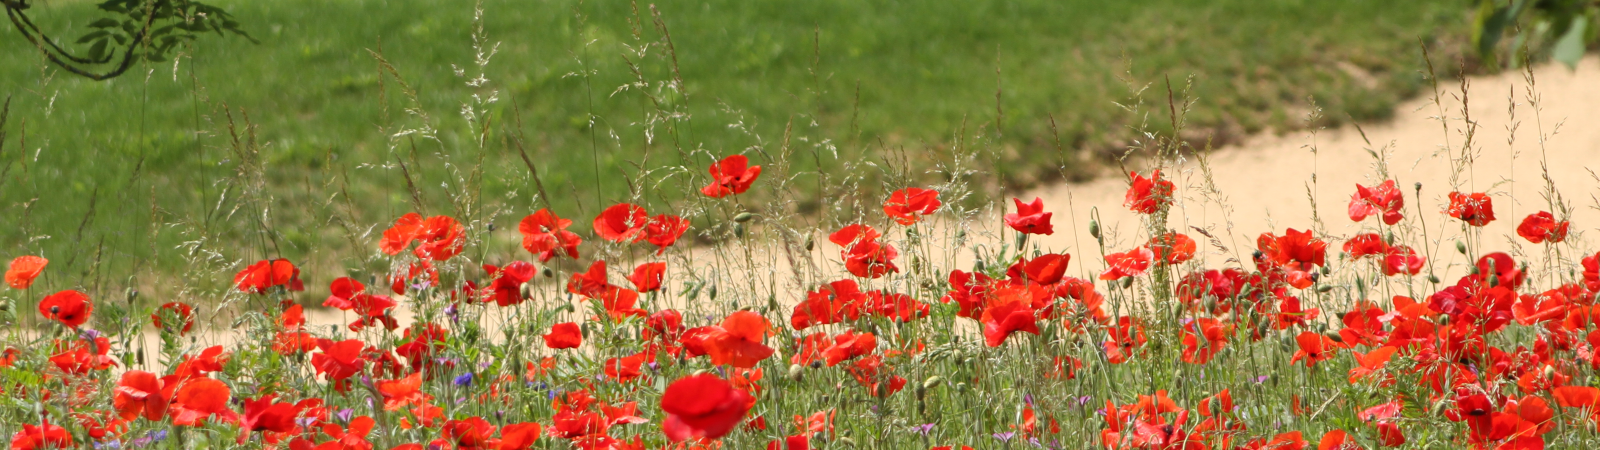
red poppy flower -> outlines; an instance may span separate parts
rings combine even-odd
[[[1107,356],[1108,362],[1115,364],[1120,364],[1125,362],[1135,354],[1147,341],[1146,335],[1143,327],[1135,317],[1124,316],[1119,318],[1115,326],[1107,328],[1108,340],[1103,343],[1103,348]]]
[[[525,250],[537,256],[541,263],[549,261],[560,252],[574,259],[580,257],[577,248],[582,240],[578,235],[565,229],[572,224],[571,220],[558,217],[547,209],[543,208],[525,217],[519,222],[518,231],[523,237],[522,245]]]
[[[747,191],[752,183],[758,178],[761,172],[761,166],[748,166],[748,159],[743,155],[731,155],[710,166],[709,170],[712,182],[701,190],[704,195],[714,198],[721,198],[728,195],[741,194]]]
[[[663,430],[668,438],[676,443],[692,438],[716,439],[725,435],[740,423],[750,408],[754,400],[748,393],[734,388],[729,382],[710,374],[704,374],[680,379],[668,386],[661,399],[662,410],[668,415],[663,424]]]
[[[1516,230],[1518,235],[1531,242],[1537,244],[1547,241],[1553,243],[1561,242],[1565,239],[1570,223],[1566,221],[1557,222],[1550,212],[1542,211],[1526,216]]]
[[[346,379],[360,372],[365,366],[366,361],[363,357],[362,352],[364,345],[362,341],[355,339],[336,342],[328,339],[317,339],[317,347],[322,351],[312,355],[312,364],[318,374],[325,375],[328,380],[336,382],[336,387],[343,386]]]
[[[453,442],[458,450],[474,450],[482,448],[488,448],[491,438],[495,431],[495,427],[487,421],[481,417],[474,416],[459,420],[452,420],[446,421],[443,427],[443,434],[446,440]]]
[[[1403,218],[1401,211],[1404,204],[1402,192],[1397,188],[1394,180],[1386,180],[1379,185],[1370,188],[1357,184],[1356,191],[1353,195],[1348,207],[1348,215],[1352,221],[1359,222],[1374,214],[1381,214],[1383,222],[1388,225],[1394,225]]]
[[[1457,284],[1472,282],[1477,279],[1484,287],[1497,286],[1504,286],[1512,290],[1520,288],[1526,278],[1526,272],[1520,269],[1510,255],[1503,252],[1493,252],[1480,257],[1476,263],[1477,273],[1464,278]],[[1487,277],[1493,277],[1492,281]]]
[[[644,363],[653,359],[653,354],[647,351],[626,356],[610,358],[603,362],[604,374],[620,383],[628,383],[640,378],[643,374],[642,368]]]
[[[292,263],[285,259],[278,259],[274,260],[263,260],[251,265],[237,273],[234,280],[236,285],[241,292],[249,292],[259,294],[265,294],[270,287],[284,286],[290,291],[303,291],[303,285],[298,277],[299,271]]]
[[[1317,450],[1361,450],[1362,448],[1359,444],[1344,431],[1336,429],[1325,433],[1319,441]]]
[[[710,334],[705,340],[705,347],[715,365],[729,364],[741,368],[751,368],[760,361],[769,358],[776,350],[763,344],[770,325],[766,319],[757,313],[746,311],[736,311],[728,316],[718,327],[713,327]]]
[[[546,346],[552,349],[563,349],[576,348],[580,346],[582,342],[582,334],[581,329],[577,324],[570,322],[560,323],[553,326],[550,333],[543,336]]]
[[[1012,229],[1020,233],[1049,235],[1053,234],[1053,228],[1050,221],[1052,213],[1044,212],[1042,198],[1037,198],[1029,203],[1022,203],[1020,199],[1012,198],[1018,212],[1005,214],[1002,219]]]
[[[898,251],[891,245],[877,241],[880,234],[870,226],[855,224],[843,228],[829,235],[829,241],[842,247],[841,256],[845,263],[847,270],[853,275],[864,278],[879,278],[890,273],[898,272],[898,267],[892,262],[898,255]]]
[[[831,367],[845,361],[870,354],[877,348],[877,342],[875,336],[871,333],[863,333],[857,334],[853,330],[834,337],[833,344],[821,351],[827,366]]]
[[[769,442],[767,446],[767,450],[810,450],[809,441],[809,437],[805,435],[794,435],[786,437],[783,441],[774,440]]]
[[[608,241],[615,242],[632,242],[639,239],[642,231],[649,221],[649,217],[643,207],[627,203],[620,203],[605,209],[593,222],[593,229],[598,236]]]
[[[146,371],[130,370],[123,374],[113,391],[113,407],[123,420],[132,420],[141,416],[152,421],[161,420],[166,414],[169,402],[163,390],[163,383],[157,375]]]
[[[850,304],[857,303],[856,299],[863,295],[853,280],[841,280],[822,286],[816,291],[807,292],[807,299],[796,305],[791,316],[791,326],[797,330],[802,330],[812,326],[836,323],[846,320],[845,311]]]
[[[1020,266],[1022,274],[1026,275],[1028,281],[1042,285],[1052,285],[1061,281],[1069,264],[1071,258],[1069,254],[1045,254],[1032,259],[1019,260],[1016,266]]]
[[[347,327],[353,331],[359,331],[370,325],[382,324],[388,329],[393,330],[398,326],[397,322],[389,313],[389,309],[395,307],[396,303],[390,297],[370,295],[364,292],[365,286],[360,282],[348,277],[341,277],[330,284],[330,295],[322,305],[356,313],[358,317]]]
[[[1296,363],[1304,359],[1307,367],[1314,367],[1319,362],[1334,358],[1339,345],[1331,339],[1319,333],[1308,331],[1304,331],[1295,337],[1299,348],[1291,359],[1291,364]]]
[[[64,290],[48,296],[41,300],[37,308],[44,318],[57,321],[68,327],[77,328],[88,320],[93,310],[93,305],[88,296],[80,291],[72,290]]]
[[[1193,364],[1205,364],[1225,346],[1234,328],[1232,324],[1213,318],[1199,318],[1191,321],[1182,328],[1182,343],[1184,348],[1182,354],[1183,361]]]
[[[1136,212],[1144,214],[1152,214],[1172,203],[1175,187],[1172,182],[1162,179],[1160,170],[1154,170],[1149,180],[1141,176],[1136,172],[1130,172],[1131,184],[1125,196],[1125,206]]]
[[[633,284],[638,292],[643,293],[653,292],[660,289],[663,280],[666,267],[666,263],[661,262],[644,263],[635,268],[634,272],[628,277],[629,281]]]
[[[1450,202],[1447,212],[1450,216],[1463,221],[1472,226],[1482,227],[1495,219],[1491,198],[1487,194],[1481,193],[1464,194],[1457,192],[1452,192],[1448,195]]]
[[[243,404],[244,413],[240,421],[241,432],[237,440],[237,444],[243,444],[248,438],[251,432],[287,433],[297,428],[295,421],[301,410],[294,404],[274,401],[276,397],[273,393],[257,399],[244,399]]]
[[[938,197],[939,193],[935,190],[911,187],[893,192],[883,206],[885,214],[901,225],[911,225],[920,221],[923,216],[931,214],[937,210],[942,204]]]
[[[541,435],[542,429],[541,424],[530,422],[525,422],[505,425],[501,429],[501,438],[496,450],[529,450]]]
[[[1380,235],[1373,233],[1357,234],[1346,242],[1342,247],[1345,252],[1349,254],[1352,259],[1359,259],[1371,255],[1384,255],[1387,251],[1389,246]]]
[[[1393,246],[1386,250],[1384,257],[1382,269],[1385,276],[1392,276],[1400,274],[1411,275],[1417,275],[1425,265],[1426,258],[1407,246]]]
[[[384,232],[379,248],[388,255],[396,255],[416,241],[421,241],[413,252],[417,257],[424,260],[441,261],[447,260],[459,254],[463,249],[465,242],[465,228],[454,218],[442,215],[425,218],[416,213],[407,213],[398,219],[393,226]]]
[[[522,261],[514,261],[501,268],[497,268],[492,265],[484,265],[486,272],[495,278],[487,289],[491,294],[497,305],[503,307],[519,304],[525,300],[522,291],[522,286],[533,279],[538,270],[533,264]]]
[[[1258,238],[1258,247],[1276,266],[1298,266],[1303,269],[1307,269],[1311,266],[1321,266],[1325,264],[1326,242],[1314,237],[1311,230],[1298,231],[1290,228],[1281,237],[1268,233],[1262,233]]]
[[[1196,241],[1184,234],[1171,232],[1152,238],[1145,246],[1155,253],[1155,261],[1167,264],[1180,264],[1193,258],[1197,249]]]
[[[679,238],[689,229],[690,225],[689,221],[678,216],[662,214],[650,219],[643,230],[644,240],[658,247],[657,255],[662,254],[667,247],[674,245]]]
[[[1039,331],[1036,323],[1034,310],[1026,303],[1013,298],[1009,301],[1000,301],[987,306],[980,317],[986,344],[990,347],[999,347],[1012,334],[1019,331],[1037,335]]]
[[[63,427],[51,424],[46,421],[39,425],[22,424],[22,429],[11,436],[11,450],[29,450],[62,449],[74,448],[74,441],[72,435]]]
[[[315,450],[372,450],[372,445],[366,438],[376,424],[375,420],[368,416],[359,416],[350,420],[348,427],[342,427],[333,423],[323,423],[322,432],[334,440],[319,445]],[[291,443],[291,450],[298,450],[293,448]]]
[[[169,302],[162,305],[151,316],[152,322],[155,327],[163,332],[169,333],[174,332],[181,336],[190,332],[194,322],[193,307],[187,303],[177,302]],[[163,317],[167,321],[174,322],[182,325],[176,330],[170,329],[165,325]]]
[[[55,366],[62,371],[72,375],[87,375],[91,371],[108,369],[116,365],[116,361],[109,356],[110,342],[106,336],[100,336],[92,339],[86,339],[58,340],[54,341],[54,351],[48,359]]]
[[[228,404],[231,397],[231,390],[223,382],[209,378],[196,378],[183,383],[177,390],[171,406],[171,411],[174,425],[185,426],[202,426],[206,419],[216,416],[220,421],[227,423],[237,422],[238,415],[230,409]]]
[[[5,274],[5,281],[12,289],[26,289],[30,287],[34,280],[42,271],[48,263],[48,260],[42,257],[29,255],[18,257],[12,260]]]
[[[209,373],[221,371],[232,354],[225,351],[221,345],[205,348],[197,355],[185,354],[173,372],[180,380],[202,377]]]
[[[421,390],[422,379],[420,372],[415,372],[402,378],[390,380],[379,380],[375,382],[375,387],[382,397],[385,411],[397,411],[409,405],[425,405],[430,396]]]
[[[1154,257],[1154,252],[1144,247],[1140,247],[1125,252],[1108,254],[1106,258],[1108,268],[1098,277],[1102,280],[1116,280],[1132,276],[1141,276],[1147,271]]]

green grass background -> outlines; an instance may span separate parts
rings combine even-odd
[[[483,31],[498,50],[485,70],[487,88],[466,85],[475,76],[472,4],[462,0],[219,0],[259,42],[205,35],[176,63],[143,64],[114,81],[93,82],[55,71],[10,27],[0,37],[0,93],[12,98],[0,163],[0,257],[42,253],[58,264],[52,272],[88,283],[119,283],[136,274],[182,271],[186,261],[282,255],[299,261],[326,247],[375,249],[371,228],[414,208],[400,163],[405,162],[428,212],[494,217],[501,228],[544,204],[509,138],[521,134],[556,211],[585,225],[601,205],[630,197],[630,181],[656,206],[681,199],[677,189],[656,192],[642,180],[684,185],[715,156],[744,151],[771,165],[788,129],[790,147],[818,153],[792,160],[794,173],[903,150],[913,165],[928,164],[964,136],[982,136],[995,155],[987,166],[1009,187],[1086,174],[1085,161],[1123,145],[1140,119],[1114,103],[1129,97],[1127,84],[1159,83],[1143,97],[1164,103],[1162,79],[1195,79],[1190,126],[1225,141],[1262,130],[1299,127],[1312,98],[1330,121],[1379,119],[1423,83],[1420,41],[1447,55],[1461,53],[1468,6],[1459,1],[1159,0],[662,1],[655,5],[672,38],[670,53],[648,5],[611,1],[484,0]],[[33,9],[34,18],[62,39],[75,38],[96,15],[90,2],[52,2]],[[460,112],[463,104],[494,93],[489,138],[479,147]],[[368,52],[380,50],[418,96],[413,104]],[[391,138],[396,131],[426,125],[437,128],[438,141]],[[483,199],[484,211],[451,210],[463,194]],[[681,78],[687,98],[660,87]],[[649,124],[662,110],[681,113],[678,119]],[[636,80],[630,60],[649,85],[618,90]]]

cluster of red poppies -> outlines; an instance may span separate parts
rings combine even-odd
[[[768,398],[766,370],[788,362],[785,379],[799,380],[806,370],[835,370],[877,402],[901,398],[912,385],[920,409],[940,376],[913,385],[906,366],[930,358],[928,335],[903,332],[922,320],[971,321],[983,338],[973,351],[1027,347],[1053,380],[1074,380],[1088,366],[1100,377],[1152,360],[1152,340],[1176,343],[1164,370],[1183,364],[1203,367],[1225,359],[1230,347],[1283,338],[1287,365],[1318,371],[1341,359],[1351,368],[1339,381],[1391,394],[1373,401],[1351,398],[1355,422],[1301,424],[1293,431],[1263,429],[1262,422],[1315,421],[1297,393],[1285,414],[1244,410],[1227,386],[1183,408],[1162,389],[1087,404],[1102,447],[1140,449],[1330,449],[1401,445],[1429,417],[1463,425],[1464,435],[1430,438],[1459,447],[1540,450],[1554,431],[1600,425],[1600,389],[1580,384],[1599,368],[1600,254],[1585,257],[1569,279],[1534,293],[1528,268],[1502,251],[1477,256],[1470,273],[1423,296],[1406,280],[1407,294],[1369,301],[1370,279],[1334,282],[1324,235],[1295,229],[1259,235],[1250,266],[1208,269],[1198,264],[1196,239],[1162,227],[1140,246],[1106,253],[1098,277],[1069,276],[1070,254],[1038,251],[995,256],[971,271],[948,270],[926,291],[896,289],[899,253],[889,238],[943,208],[936,189],[908,188],[892,192],[882,206],[885,230],[851,222],[828,235],[850,277],[816,285],[790,310],[787,327],[750,308],[708,313],[651,307],[664,292],[667,261],[634,263],[623,284],[614,283],[603,258],[565,277],[564,295],[582,299],[594,314],[580,321],[561,321],[562,307],[518,308],[536,298],[537,276],[554,270],[523,261],[481,266],[481,276],[441,277],[443,263],[461,258],[469,230],[453,217],[405,214],[383,233],[380,250],[395,257],[396,268],[375,291],[352,277],[335,278],[322,305],[345,312],[353,338],[316,333],[292,293],[304,291],[299,268],[286,259],[263,260],[238,271],[233,284],[242,295],[271,299],[263,326],[232,349],[216,345],[185,353],[181,338],[193,333],[197,306],[173,301],[154,308],[150,318],[171,359],[164,373],[124,368],[108,337],[87,327],[95,303],[81,290],[63,290],[38,300],[50,350],[36,361],[8,347],[0,367],[30,368],[45,375],[36,385],[4,386],[6,394],[67,408],[40,413],[11,437],[12,450],[64,448],[87,442],[136,448],[186,429],[221,430],[236,443],[297,450],[370,450],[378,441],[403,449],[528,449],[555,439],[543,448],[640,449],[664,440],[673,449],[721,448],[721,439],[742,427],[772,449],[803,449],[838,440],[833,409],[795,414],[793,426],[767,424],[775,409],[751,415]],[[1388,179],[1375,187],[1357,186],[1348,208],[1352,221],[1379,218],[1379,230],[1345,239],[1340,270],[1408,280],[1423,273],[1428,258],[1396,240],[1390,228],[1403,221],[1403,193]],[[658,258],[690,229],[689,220],[620,202],[593,219],[593,235],[618,247],[647,241]],[[566,220],[542,208],[519,222],[523,248],[543,264],[557,258],[579,259],[582,239]],[[1157,171],[1131,174],[1124,206],[1157,222],[1175,204],[1175,186]],[[714,199],[747,192],[761,170],[737,154],[712,165],[703,194]],[[1059,408],[1035,404],[1029,396],[1012,431],[994,438],[1032,440],[1060,433]],[[1451,193],[1446,213],[1470,228],[1495,220],[1491,198],[1483,193]],[[1005,225],[1021,235],[1052,235],[1052,215],[1038,198],[1002,216]],[[1541,211],[1524,218],[1516,233],[1535,245],[1565,242],[1569,224]],[[12,261],[5,278],[12,289],[29,290],[49,261],[25,255]],[[506,339],[496,344],[464,313],[507,310]],[[1331,319],[1310,304],[1336,288],[1360,293]],[[1049,351],[1039,336],[1047,328],[1088,344],[1089,352]],[[1128,298],[1141,288],[1165,304],[1108,308],[1108,298]],[[418,319],[402,330],[395,310],[405,304]],[[958,329],[937,336],[946,353],[960,342]],[[943,374],[980,385],[982,370]],[[547,409],[526,403],[531,392],[550,402]],[[945,292],[936,303],[918,298],[925,291]],[[657,422],[659,435],[629,426]],[[685,287],[692,302],[705,284]],[[1320,438],[1307,440],[1304,429],[1320,429]]]

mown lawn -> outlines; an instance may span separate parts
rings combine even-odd
[[[918,170],[941,162],[927,149],[976,148],[999,188],[1087,174],[1084,161],[1114,153],[1141,119],[1114,103],[1129,97],[1128,83],[1152,86],[1143,99],[1164,102],[1166,76],[1178,87],[1194,76],[1192,126],[1224,141],[1250,133],[1299,126],[1313,98],[1328,121],[1380,119],[1422,83],[1419,41],[1458,54],[1467,11],[1456,1],[1155,0],[1138,2],[1026,0],[914,1],[670,1],[657,3],[484,0],[483,34],[499,47],[483,72],[489,83],[474,88],[473,7],[460,0],[222,0],[256,40],[210,37],[198,41],[179,62],[144,65],[111,82],[91,82],[55,71],[12,29],[0,36],[0,94],[11,96],[9,131],[0,159],[0,254],[44,254],[89,285],[148,270],[171,271],[202,258],[241,258],[236,242],[249,242],[254,251],[302,258],[320,247],[371,248],[361,224],[388,222],[416,206],[471,217],[526,213],[547,203],[583,230],[600,206],[633,196],[640,203],[672,203],[683,194],[652,189],[657,181],[701,173],[713,157],[744,151],[766,165],[783,159],[798,190],[828,184],[821,173],[872,172],[858,163],[897,155]],[[59,2],[34,7],[34,18],[63,38],[76,37],[93,17],[92,2]],[[498,101],[478,104],[480,120],[469,124],[460,112],[475,94]],[[380,51],[415,94],[415,103],[373,56]],[[546,198],[512,142],[522,140]],[[822,193],[795,208],[825,208]],[[908,174],[866,174],[866,190],[873,180]],[[1148,119],[1159,130],[1166,118]],[[396,138],[405,129],[425,132]]]

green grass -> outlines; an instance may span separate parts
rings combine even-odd
[[[173,271],[218,249],[230,259],[269,253],[313,261],[316,248],[376,246],[368,228],[414,208],[402,160],[427,211],[497,220],[500,227],[544,204],[508,137],[523,135],[552,205],[583,228],[599,207],[643,192],[651,206],[674,203],[683,193],[651,191],[652,181],[700,174],[713,157],[747,150],[765,165],[782,158],[796,175],[823,166],[830,174],[852,160],[872,161],[901,149],[917,169],[935,164],[924,152],[975,137],[1000,185],[1015,186],[1088,173],[1082,160],[1119,148],[1139,120],[1113,103],[1129,97],[1123,75],[1139,84],[1195,78],[1190,126],[1226,140],[1257,131],[1297,127],[1313,98],[1331,121],[1380,119],[1421,83],[1419,40],[1455,54],[1466,26],[1461,2],[1233,0],[1116,2],[1031,0],[786,2],[730,0],[660,3],[660,18],[672,35],[670,54],[649,10],[618,2],[485,0],[484,34],[501,45],[486,70],[488,88],[473,88],[472,7],[460,0],[220,0],[259,42],[206,36],[179,63],[144,65],[111,82],[84,81],[48,68],[13,29],[0,36],[0,91],[13,99],[0,172],[0,255],[44,254],[88,285],[147,270]],[[92,18],[89,1],[37,6],[33,16],[60,37],[75,37]],[[483,107],[491,118],[486,144],[478,147],[459,111],[472,95],[498,91],[500,101]],[[367,51],[379,49],[419,96],[413,105]],[[427,123],[439,139],[390,139],[390,134]],[[253,135],[256,145],[231,145],[226,106],[241,136]],[[635,79],[625,56],[639,67],[647,87],[617,91]],[[829,184],[819,175],[796,178],[797,189]],[[661,87],[680,76],[687,98]],[[1164,87],[1157,85],[1143,97],[1164,103]],[[428,112],[427,121],[405,112],[412,105]],[[486,205],[476,212],[449,208],[462,204]]]

